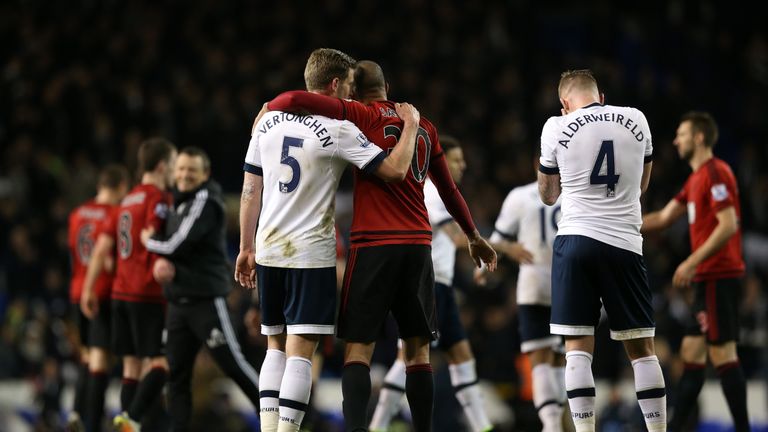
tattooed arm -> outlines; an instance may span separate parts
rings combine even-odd
[[[243,187],[241,195],[239,216],[240,224],[240,251],[236,261],[235,278],[241,285],[247,288],[255,288],[255,249],[254,240],[260,212],[261,208],[261,194],[263,186],[263,178],[256,174],[245,172],[244,177]]]

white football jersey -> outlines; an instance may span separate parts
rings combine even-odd
[[[426,179],[424,188],[425,204],[428,211],[429,218],[433,233],[431,251],[435,281],[446,285],[451,286],[453,282],[455,262],[456,247],[452,239],[440,227],[447,223],[453,223],[454,219],[447,210],[435,186],[430,179]]]
[[[642,254],[640,190],[644,164],[651,159],[652,151],[651,133],[645,117],[642,112],[634,108],[605,105],[595,103],[563,116],[551,117],[544,125],[541,138],[540,171],[549,174],[559,173],[562,190],[562,219],[559,225],[558,235],[583,235],[619,248]]]
[[[362,169],[375,160],[384,160],[385,153],[369,141],[352,122],[335,120],[319,116],[304,116],[276,111],[266,114],[255,126],[245,160],[245,169],[263,176],[262,206],[256,237],[256,262],[262,266],[293,268],[311,268],[334,267],[336,263],[335,212],[335,193],[341,176],[348,162]]]
[[[561,215],[560,199],[552,206],[547,206],[541,202],[538,191],[538,184],[534,182],[514,189],[507,195],[495,224],[495,228],[490,240],[495,243],[503,239],[509,241],[516,241],[533,255],[533,263],[520,265],[517,284],[517,304],[551,305],[551,281],[552,247],[555,236],[558,231],[558,225]]]

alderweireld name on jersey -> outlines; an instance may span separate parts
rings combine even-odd
[[[632,119],[621,114],[613,112],[606,112],[597,114],[590,113],[574,118],[571,122],[566,125],[567,129],[560,132],[568,138],[566,139],[560,139],[559,144],[567,149],[571,138],[578,132],[581,127],[594,122],[612,122],[617,123],[623,126],[632,133],[638,142],[642,142],[645,137],[645,135],[639,125],[635,123]]]

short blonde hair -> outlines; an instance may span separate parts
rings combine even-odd
[[[598,88],[596,80],[591,70],[589,69],[582,69],[578,70],[568,70],[562,73],[560,77],[560,81],[558,87],[558,95],[561,97],[574,87],[581,90],[590,90],[598,92]]]
[[[320,48],[315,50],[311,53],[306,65],[304,73],[304,77],[307,90],[311,91],[322,90],[336,78],[343,80],[347,78],[350,70],[355,67],[356,61],[350,56],[336,49],[324,48]]]

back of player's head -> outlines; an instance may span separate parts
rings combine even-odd
[[[356,94],[361,95],[374,91],[386,91],[386,82],[382,68],[378,63],[368,60],[362,60],[356,64],[354,78],[356,89]]]
[[[102,169],[99,174],[97,186],[99,188],[117,189],[122,185],[129,185],[130,177],[127,169],[123,166],[119,164],[109,164]]]
[[[201,148],[194,146],[187,146],[180,150],[179,154],[183,154],[192,157],[200,157],[203,163],[203,171],[209,174],[211,166],[211,162],[209,157],[207,153]]]
[[[439,140],[440,140],[440,144],[444,152],[449,152],[449,151],[457,148],[461,148],[460,142],[455,137],[448,135],[440,135]]]
[[[712,115],[706,112],[698,111],[689,111],[682,116],[681,123],[686,122],[690,122],[691,128],[693,134],[702,133],[704,137],[704,144],[708,147],[713,147],[717,141],[719,136],[718,126]]]
[[[350,70],[355,67],[356,61],[350,56],[336,49],[324,48],[320,48],[315,50],[311,53],[306,65],[304,73],[304,77],[307,90],[312,91],[322,90],[336,78],[343,80],[347,78]]]
[[[587,69],[582,69],[578,70],[568,70],[562,73],[560,79],[558,87],[558,96],[563,99],[567,98],[569,93],[573,91],[586,92],[593,92],[596,96],[599,92],[597,82],[591,70]]]
[[[156,137],[145,140],[140,146],[138,154],[138,169],[141,174],[154,171],[157,166],[164,161],[169,163],[176,149],[173,143],[163,138]]]

